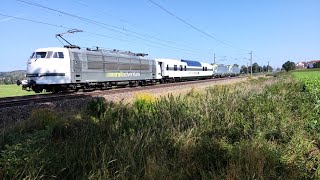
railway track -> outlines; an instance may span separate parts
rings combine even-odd
[[[154,89],[167,87],[171,87],[184,85],[188,85],[199,84],[215,81],[220,81],[224,80],[242,78],[246,78],[241,76],[239,77],[217,78],[194,81],[187,81],[171,83],[162,84],[158,84],[150,86],[142,86],[132,87],[118,88],[106,90],[97,90],[90,92],[67,93],[55,94],[43,94],[26,96],[12,97],[0,98],[0,109],[3,108],[18,106],[34,104],[39,103],[43,103],[57,101],[75,99],[79,98],[98,97],[96,96],[110,95],[120,93],[132,92],[137,91]]]

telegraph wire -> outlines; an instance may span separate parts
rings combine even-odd
[[[185,24],[199,32],[204,35],[220,43],[235,49],[246,51],[247,51],[249,50],[245,50],[243,49],[237,48],[227,43],[216,38],[204,31],[199,28],[198,28],[185,20],[176,15],[165,8],[158,4],[152,0],[147,0],[156,6],[172,16]]]
[[[183,46],[173,42],[165,40],[161,40],[161,39],[155,37],[149,36],[136,32],[128,30],[115,26],[87,18],[72,14],[55,9],[36,3],[29,1],[21,0],[17,0],[17,1],[34,6],[49,10],[63,14],[86,22],[92,24],[102,27],[115,32],[120,33],[124,35],[129,36],[145,41],[163,46],[166,46],[172,48],[179,49],[185,51],[193,52],[196,53],[200,53],[193,50],[191,50],[182,48],[178,48],[173,46],[171,46],[157,42],[156,42],[140,37],[131,34],[125,33],[126,32],[128,32],[133,33],[138,35],[143,36],[150,38],[156,39],[162,41],[168,42],[172,44],[175,44],[179,46]],[[124,31],[126,31],[125,32],[121,32]]]

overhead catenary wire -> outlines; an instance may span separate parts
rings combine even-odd
[[[82,6],[87,8],[90,7],[88,4],[75,0],[70,0]],[[111,14],[105,11],[95,9],[95,11],[99,12],[106,15],[113,17],[116,17]],[[122,18],[116,18],[122,22],[130,23],[129,22],[129,21]]]
[[[175,45],[182,46],[190,48],[194,48],[192,49],[199,51],[203,51],[198,49],[197,49],[190,46],[188,46],[184,44],[182,44],[167,40],[158,38],[159,37],[152,36],[145,34],[130,30],[119,27],[117,27],[117,29],[125,31],[139,35],[147,37],[153,39],[161,41],[168,43],[174,44]],[[80,2],[76,0],[71,0],[74,2],[78,4],[87,8],[90,7],[89,5],[82,2]],[[106,12],[101,10],[96,10],[95,8],[95,11],[114,17],[112,14]],[[116,18],[123,22],[125,22],[129,24],[131,24],[132,27],[133,25],[133,24],[127,20],[126,19],[118,18]],[[206,52],[207,53],[210,51]],[[116,27],[115,25],[114,27]]]
[[[183,46],[181,45],[167,40],[163,40],[159,38],[146,35],[133,31],[125,29],[115,26],[87,18],[83,17],[73,14],[69,13],[39,4],[31,1],[21,0],[17,0],[17,1],[30,5],[38,7],[62,14],[68,16],[78,19],[85,22],[99,26],[107,29],[124,35],[129,36],[145,41],[163,46],[166,46],[172,48],[178,49],[184,51],[192,52],[195,54],[199,54],[199,51],[195,51],[195,49],[191,50],[183,48],[172,46],[165,44],[157,42],[152,41],[145,38],[145,37],[150,38],[169,43],[178,45],[179,46]],[[126,33],[127,32],[132,33],[137,35],[134,35]],[[140,36],[144,36],[142,37],[138,37]],[[138,35],[140,35],[139,36],[135,36]]]
[[[54,24],[41,21],[34,20],[25,18],[18,17],[10,15],[0,13],[0,16],[16,19],[25,21],[40,24],[55,27],[59,28],[68,29],[75,29],[73,28],[61,25]],[[106,34],[101,34],[88,31],[82,31],[85,33],[101,37],[123,41],[136,44],[140,44],[152,47],[161,48],[160,46],[156,46],[148,44],[140,43],[139,43],[135,41],[134,42],[123,39],[117,38],[110,36],[104,35]],[[185,50],[176,49],[185,52],[189,54],[193,54],[195,53],[184,51]]]
[[[18,17],[5,14],[0,13],[1,16],[15,19],[26,21],[39,24],[46,25],[59,28],[67,29],[70,30],[68,29],[73,29],[75,28],[67,27],[62,25],[58,25],[54,24],[41,21],[34,20],[25,18]],[[133,42],[130,41],[118,38],[112,37],[113,36],[109,36],[102,34],[94,33],[92,32],[84,31],[82,32],[98,36],[114,39],[122,41],[130,42],[133,43]],[[136,43],[138,42],[134,42],[135,43]],[[140,44],[139,42],[138,44]]]
[[[230,45],[230,44],[218,39],[219,38],[216,38],[208,33],[195,26],[183,19],[178,16],[165,8],[152,0],[147,0],[156,6],[172,16],[182,22],[187,25],[193,29],[194,29],[204,35],[220,43],[221,44],[228,46],[232,48],[244,51],[249,51],[244,49],[233,47],[235,46]]]

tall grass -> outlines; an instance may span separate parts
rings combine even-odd
[[[202,92],[194,90],[185,95],[177,96],[170,95],[156,99],[149,95],[138,95],[135,102],[128,104],[107,102],[99,98],[89,103],[87,111],[72,115],[64,116],[47,109],[35,110],[30,119],[18,125],[14,128],[4,133],[1,149],[0,168],[0,174],[9,179],[49,179],[53,178],[62,179],[103,179],[108,178],[137,179],[286,179],[317,178],[319,172],[318,168],[319,154],[317,139],[318,132],[308,126],[310,121],[319,117],[314,111],[314,103],[303,90],[304,85],[289,78],[278,78],[253,80],[247,83],[224,86],[215,86]]]

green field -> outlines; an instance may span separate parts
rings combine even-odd
[[[21,96],[28,95],[32,95],[36,94],[33,92],[29,92],[21,89],[23,88],[20,86],[14,85],[16,84],[12,84],[10,85],[0,85],[0,98],[3,97]]]
[[[314,70],[312,70],[298,71],[292,72],[293,76],[298,80],[303,82],[305,86],[305,89],[312,94],[318,98],[318,94],[320,93],[320,70],[318,69]]]

